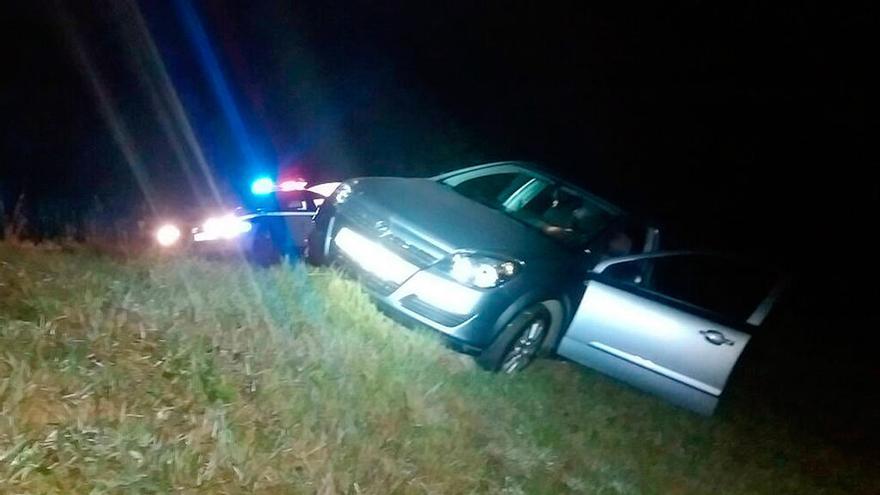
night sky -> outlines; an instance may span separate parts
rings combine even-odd
[[[670,242],[751,253],[803,268],[821,251],[823,258],[865,247],[878,201],[878,182],[870,177],[869,100],[871,66],[864,54],[876,17],[857,6],[717,5],[713,2],[685,2],[675,7],[618,3],[611,7],[539,2],[346,2],[123,2],[48,2],[3,9],[5,74],[0,95],[6,120],[0,167],[0,187],[7,212],[22,191],[31,201],[88,208],[97,201],[123,216],[142,206],[145,190],[160,210],[212,202],[211,188],[185,137],[179,114],[186,116],[206,165],[226,200],[243,192],[255,174],[291,171],[318,181],[373,174],[427,175],[488,160],[529,159],[667,227]],[[215,87],[192,21],[211,51],[237,117],[231,117]],[[141,172],[140,183],[107,117],[118,119]],[[172,86],[182,113],[162,89]],[[105,97],[104,112],[94,89],[97,83]]]

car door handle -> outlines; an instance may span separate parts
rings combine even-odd
[[[704,336],[705,340],[712,344],[720,346],[721,345],[733,345],[735,342],[727,338],[722,332],[715,330],[701,330],[699,333]]]

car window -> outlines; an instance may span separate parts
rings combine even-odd
[[[589,198],[569,188],[548,184],[519,208],[508,212],[513,216],[540,229],[546,234],[572,245],[584,246],[604,229],[612,218],[612,215]]]
[[[648,229],[645,225],[630,218],[621,218],[614,221],[597,236],[588,246],[593,258],[596,262],[611,258],[626,256],[634,254],[644,253],[649,248],[646,244]]]
[[[531,177],[525,174],[514,172],[505,172],[478,176],[461,182],[453,186],[456,191],[469,198],[494,208],[500,207],[506,199],[529,181]]]
[[[776,275],[771,271],[727,258],[708,255],[673,255],[618,263],[610,266],[603,271],[603,275],[626,284],[639,287],[645,290],[716,313],[740,322],[745,321],[768,294],[776,281]]]
[[[291,200],[286,202],[283,206],[283,210],[294,211],[309,211],[315,209],[312,207],[310,207],[312,201],[300,200]]]
[[[314,193],[306,191],[295,191],[291,192],[278,192],[277,197],[278,207],[283,211],[304,212],[315,211],[316,207],[315,198],[320,196]]]
[[[442,178],[443,183],[465,196],[506,214],[546,235],[578,249],[587,249],[590,243],[606,228],[617,213],[612,213],[613,209],[599,200],[568,186],[562,185],[538,174],[512,166],[500,166],[490,170],[477,170]]]

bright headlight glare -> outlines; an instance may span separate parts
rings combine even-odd
[[[250,222],[242,220],[231,214],[225,216],[208,218],[202,225],[202,231],[196,240],[232,239],[251,230],[252,226]]]
[[[177,243],[181,236],[181,232],[179,228],[172,224],[164,224],[156,232],[156,239],[160,246],[165,247],[169,247]]]
[[[464,315],[471,314],[482,296],[481,292],[454,282],[443,277],[423,271],[415,274],[404,286],[403,290],[410,292],[423,301],[433,306],[455,314]]]
[[[364,269],[380,278],[397,284],[401,284],[416,272],[418,268],[377,243],[343,226],[335,238],[335,243],[343,252]]]
[[[449,273],[453,279],[465,285],[481,288],[490,288],[499,286],[513,277],[518,273],[521,263],[516,261],[499,259],[487,256],[465,253],[454,254],[449,265]]]

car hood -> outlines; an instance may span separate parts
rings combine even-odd
[[[525,260],[529,258],[554,256],[567,249],[532,227],[525,225],[501,212],[464,197],[448,186],[430,179],[392,178],[367,178],[358,180],[345,211],[359,218],[361,224],[369,228],[376,226],[377,222],[382,222],[381,228],[415,242],[439,256],[456,250],[473,250],[510,256]]]

